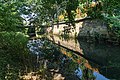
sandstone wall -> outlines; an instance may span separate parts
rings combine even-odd
[[[53,34],[57,34],[58,35],[63,34],[65,29],[69,29],[70,31],[69,35],[73,37],[75,36],[75,35],[79,37],[80,36],[86,37],[89,36],[93,37],[98,36],[103,36],[108,37],[109,35],[108,34],[107,27],[103,21],[97,19],[95,20],[87,20],[77,23],[75,23],[75,28],[74,30],[73,26],[67,27],[69,26],[65,24],[61,24],[58,26],[59,25],[54,25],[54,26],[53,30],[50,26],[47,30],[48,34],[52,29],[53,33]]]

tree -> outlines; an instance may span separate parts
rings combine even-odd
[[[20,25],[22,25],[22,18],[20,17],[19,10],[18,11],[20,4],[21,6],[21,2],[17,0],[13,1],[15,0],[9,1],[11,0],[4,1],[6,0],[2,0],[1,2],[0,0],[0,31],[17,31],[20,29],[16,28]]]

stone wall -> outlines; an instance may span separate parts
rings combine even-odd
[[[67,25],[66,24],[54,25],[54,26],[53,30],[52,27],[49,27],[47,30],[48,34],[52,29],[53,34],[55,34],[59,35],[64,33],[65,29],[69,29],[69,35],[73,37],[75,37],[75,35],[79,37],[82,37],[80,36],[85,37],[89,36],[93,37],[98,36],[102,36],[109,37],[107,29],[107,27],[103,21],[97,19],[95,20],[87,20],[77,23],[75,23],[75,30],[73,26],[70,26],[70,27]]]
[[[86,36],[97,37],[104,36],[105,37],[109,37],[107,27],[105,23],[103,21],[99,20],[95,19],[97,20],[89,20],[83,21],[82,25],[82,29],[81,27],[78,35],[79,36],[85,36],[88,37]]]

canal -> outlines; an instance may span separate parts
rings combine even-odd
[[[48,38],[57,44],[58,44],[65,47],[70,49],[74,51],[76,54],[77,52],[77,55],[84,57],[86,59],[88,63],[92,68],[88,68],[90,69],[94,68],[98,70],[95,72],[98,72],[103,75],[109,79],[116,79],[120,78],[118,76],[120,75],[119,71],[120,73],[120,58],[119,60],[120,52],[120,47],[118,46],[112,45],[108,44],[110,45],[103,43],[105,44],[101,43],[103,44],[93,43],[88,43],[88,42],[84,40],[80,40],[80,39],[78,40],[70,38],[66,39],[63,37],[57,36],[53,35],[55,36],[49,36]],[[91,63],[91,62],[97,64],[97,66],[96,66],[92,64]]]
[[[45,74],[47,75],[46,80],[86,80],[118,80],[120,79],[119,74],[120,76],[120,57],[119,59],[120,53],[120,47],[118,46],[105,44],[93,43],[88,43],[87,41],[83,40],[78,40],[71,38],[64,38],[60,36],[57,36],[53,35],[51,36],[47,36],[47,38],[35,39],[31,39],[27,45],[31,52],[32,53],[36,54],[36,67],[34,68],[39,68],[35,70],[40,70],[44,68],[47,71],[44,71],[44,77],[45,79]],[[41,64],[43,67],[40,68]]]

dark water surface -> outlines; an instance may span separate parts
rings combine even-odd
[[[39,38],[34,38],[29,40],[27,46],[29,50],[27,54],[20,54],[12,53],[8,52],[8,54],[5,54],[1,48],[0,53],[0,80],[120,80],[120,46],[109,45],[105,44],[91,43],[86,42],[85,40],[77,40],[70,38],[64,38],[56,36],[48,36],[46,40],[46,38],[42,38],[38,39]],[[14,48],[13,51],[14,53]]]
[[[69,39],[56,36],[48,36],[46,40],[46,38],[37,39],[33,39],[29,40],[28,45],[27,45],[31,53],[35,54],[36,56],[36,61],[33,62],[35,63],[30,65],[34,65],[34,72],[41,76],[42,77],[38,77],[38,80],[43,80],[41,79],[50,80],[119,80],[120,78],[120,56],[120,47],[118,46],[103,44],[93,43],[89,43],[84,40],[77,40],[70,38]]]
[[[89,43],[83,40],[76,40],[69,38],[71,39],[65,39],[61,37],[55,36],[48,36],[48,39],[52,41],[56,44],[62,47],[66,48],[66,53],[64,51],[62,52],[66,54],[66,57],[67,56],[71,59],[72,57],[73,61],[72,59],[73,62],[75,57],[75,61],[78,65],[77,64],[77,69],[75,69],[75,72],[77,76],[83,80],[88,80],[86,79],[91,80],[93,79],[98,80],[119,80],[120,78],[120,46],[110,45],[106,44],[102,43],[104,44],[94,43]],[[72,49],[74,53],[68,53],[67,52],[69,52],[69,48],[72,52]]]

